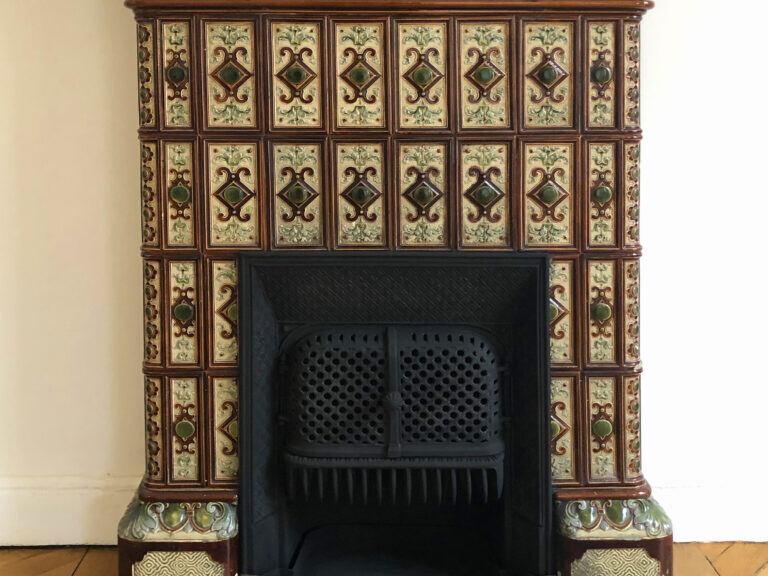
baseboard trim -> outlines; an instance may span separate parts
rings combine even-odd
[[[140,481],[140,477],[12,477],[0,479],[0,510],[4,511],[0,525],[0,546],[94,545],[115,545],[117,541],[117,525]]]

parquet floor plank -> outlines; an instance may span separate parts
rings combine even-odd
[[[44,548],[34,549],[35,554],[28,555],[17,552],[24,549],[12,549],[0,550],[0,558],[4,558],[9,561],[0,560],[0,576],[72,576],[86,553],[87,547],[75,547],[73,548]]]

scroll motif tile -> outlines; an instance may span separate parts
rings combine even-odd
[[[508,147],[507,143],[479,143],[477,144],[461,144],[460,151],[461,194],[460,199],[460,232],[462,245],[466,247],[480,247],[487,248],[508,246],[510,239],[510,209]]]
[[[322,170],[323,164],[322,145],[317,143],[310,144],[276,144],[273,149],[274,213],[275,247],[282,248],[318,247],[324,244],[324,221],[323,177]]]
[[[640,408],[640,376],[624,377],[625,419],[625,480],[635,479],[641,476],[641,442],[640,437],[641,431]]]
[[[599,143],[591,142],[587,144],[588,164],[588,211],[589,215],[588,246],[594,248],[616,247],[616,145],[612,143]]]
[[[141,180],[141,192],[142,210],[141,214],[142,224],[142,244],[146,247],[159,247],[159,209],[158,188],[159,160],[157,143],[153,141],[145,141],[140,144],[141,168],[140,176]]]
[[[336,143],[336,160],[337,244],[341,247],[367,246],[374,247],[386,246],[386,228],[387,216],[386,212],[385,143]]]
[[[540,144],[526,143],[523,150],[524,203],[524,222],[525,246],[530,248],[553,247],[570,247],[574,245],[575,234],[573,229],[575,218],[573,212],[575,205],[572,198],[574,175],[574,143],[560,143]]]
[[[214,474],[216,480],[223,481],[237,481],[239,468],[239,435],[238,424],[239,413],[238,386],[236,378],[213,378],[213,394],[215,437],[215,451]]]
[[[612,22],[589,22],[587,29],[589,51],[588,58],[589,82],[587,88],[587,103],[588,127],[593,128],[609,128],[615,126],[616,118],[615,52],[616,40],[616,24]]]
[[[524,22],[524,67],[523,98],[524,122],[525,128],[552,128],[571,127],[573,123],[573,24],[569,22]]]
[[[166,173],[165,178],[166,188],[167,218],[166,243],[169,248],[195,247],[195,228],[194,173],[193,144],[189,142],[165,142],[165,163]]]
[[[164,443],[163,436],[165,428],[163,421],[164,408],[162,388],[162,382],[161,378],[145,377],[145,419],[146,427],[145,432],[146,446],[145,450],[146,460],[146,478],[153,481],[162,481],[164,477]]]
[[[448,245],[448,226],[446,202],[447,186],[446,171],[448,150],[446,144],[400,143],[399,148],[399,232],[401,245],[409,247],[440,247]]]
[[[624,304],[625,310],[624,317],[625,345],[624,360],[626,364],[637,364],[640,360],[640,350],[639,346],[640,340],[640,310],[639,306],[640,302],[640,264],[638,260],[626,260],[624,263]]]
[[[252,22],[205,22],[206,70],[206,104],[207,122],[210,127],[238,127],[251,128],[256,126],[257,111],[256,106],[255,58],[254,43],[254,26]]]
[[[383,128],[386,124],[385,57],[384,49],[386,38],[384,21],[370,21],[357,23],[339,22],[334,24],[334,48],[336,73],[336,128]]]
[[[208,231],[210,246],[215,247],[240,246],[258,246],[260,242],[260,224],[259,199],[256,192],[257,172],[257,145],[250,143],[208,143],[209,214]]]
[[[238,326],[238,281],[236,260],[212,260],[211,265],[211,311],[212,317],[210,322],[213,327],[211,342],[211,363],[215,365],[236,365],[238,356],[238,342],[237,338]]]
[[[639,225],[640,210],[639,206],[640,194],[640,170],[639,166],[640,156],[640,142],[636,141],[626,141],[624,145],[625,181],[625,209],[624,242],[625,246],[630,247],[639,245],[640,236]]]
[[[446,78],[448,66],[447,23],[443,21],[426,23],[399,23],[397,36],[398,44],[398,60],[397,65],[399,86],[398,91],[399,129],[425,128],[448,128],[449,101]]]
[[[571,365],[576,363],[575,352],[575,332],[573,315],[574,305],[574,260],[552,260],[550,267],[549,312],[550,362],[554,365]]]
[[[617,360],[616,347],[616,323],[615,319],[616,299],[616,270],[617,262],[610,260],[592,260],[587,262],[587,290],[589,306],[588,341],[588,362],[592,364],[615,364]]]
[[[161,314],[160,310],[161,294],[162,271],[160,261],[154,260],[145,260],[143,275],[144,329],[144,360],[146,364],[155,365],[162,365],[163,355],[163,339],[161,331]]]
[[[628,128],[638,128],[640,121],[640,24],[636,22],[624,22],[624,71],[625,75],[624,114],[624,125]]]
[[[170,361],[171,365],[193,365],[198,363],[198,295],[196,261],[171,261],[169,265],[169,293],[170,306],[169,331]]]
[[[588,383],[590,426],[590,449],[589,453],[590,471],[590,478],[594,481],[611,481],[617,479],[617,459],[615,425],[616,402],[615,377],[588,377]]]
[[[551,381],[550,393],[551,403],[550,421],[551,433],[551,455],[552,477],[553,481],[558,482],[575,480],[574,410],[574,377],[553,377]]]
[[[139,124],[141,128],[151,128],[157,126],[156,111],[156,105],[155,79],[156,73],[155,68],[154,27],[151,22],[138,22],[137,27],[137,52],[138,86]]]
[[[462,128],[508,128],[510,124],[510,76],[508,55],[509,51],[509,26],[507,22],[461,22],[460,27],[461,44],[460,71],[460,94],[461,122]]]
[[[181,378],[170,380],[172,406],[171,410],[172,420],[171,425],[173,460],[171,477],[173,481],[198,481],[200,476],[199,418],[199,405],[198,382],[196,378]]]
[[[164,123],[167,128],[182,128],[191,127],[192,121],[191,116],[190,61],[190,31],[189,22],[180,21],[178,22],[163,22],[162,29],[164,99]]]
[[[321,35],[321,23],[317,21],[271,22],[272,94],[272,123],[275,128],[320,128],[323,124],[322,62],[323,42]]]

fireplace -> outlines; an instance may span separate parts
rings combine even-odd
[[[241,256],[241,465],[241,574],[277,574],[290,569],[298,576],[336,574],[414,574],[494,576],[525,568],[525,574],[552,574],[551,484],[549,471],[548,342],[548,268],[546,255],[477,254],[470,256],[423,254],[364,256],[277,255]]]

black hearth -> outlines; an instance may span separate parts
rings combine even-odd
[[[388,254],[364,256],[356,255],[290,254],[241,256],[241,396],[242,400],[241,565],[242,575],[351,576],[488,576],[520,574],[544,575],[552,573],[551,488],[549,473],[548,400],[548,261],[545,255],[473,254]]]

